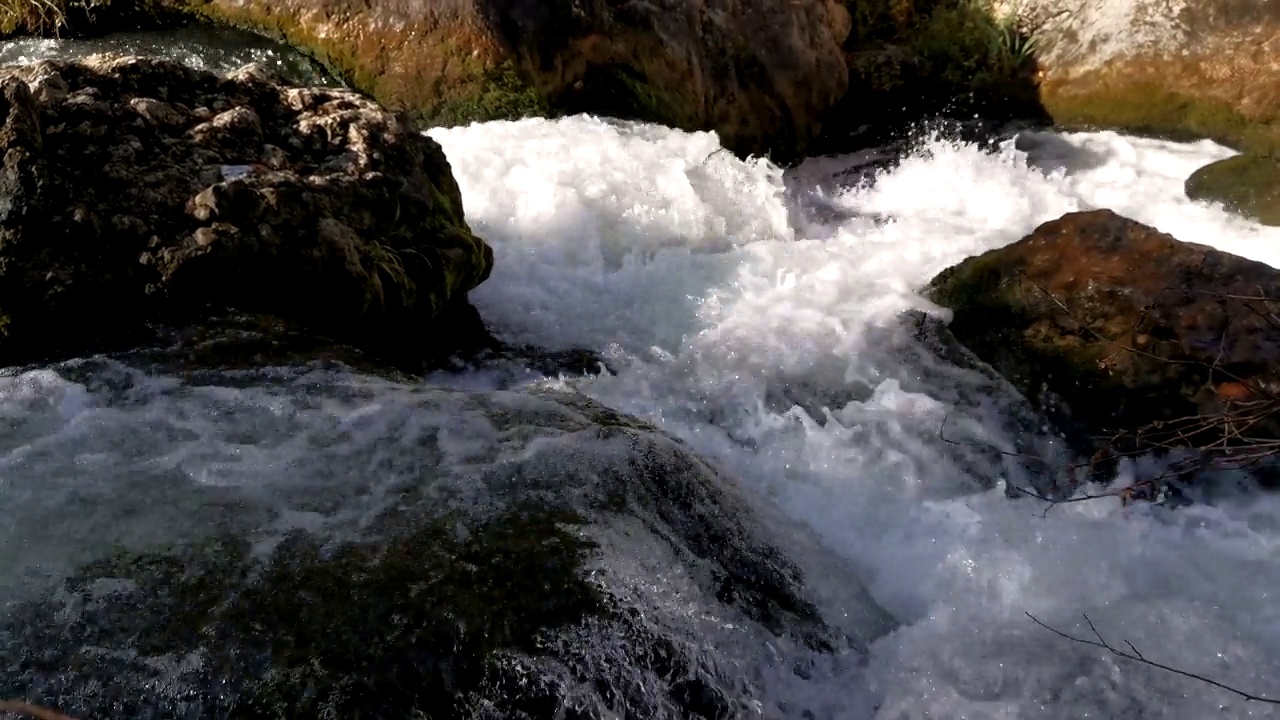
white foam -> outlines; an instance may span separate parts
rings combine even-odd
[[[1105,206],[1172,234],[1280,266],[1280,229],[1264,228],[1183,196],[1181,184],[1192,169],[1231,153],[1214,143],[1175,144],[1108,133],[1034,136],[995,155],[937,141],[868,188],[830,193],[823,201],[841,219],[833,226],[789,225],[788,191],[781,172],[764,162],[743,162],[717,151],[715,136],[574,117],[431,130],[449,155],[472,225],[496,250],[495,274],[472,296],[486,318],[507,338],[555,348],[588,347],[609,353],[621,371],[616,375],[577,383],[607,404],[648,417],[733,469],[762,495],[812,527],[863,571],[876,597],[908,625],[876,645],[864,680],[872,683],[882,718],[1277,717],[1272,705],[1251,705],[1201,684],[1117,660],[1036,627],[1024,612],[1074,633],[1084,612],[1115,642],[1131,641],[1149,657],[1280,696],[1280,500],[1256,498],[1170,513],[1103,500],[1061,506],[1045,517],[1031,500],[1012,502],[989,484],[990,476],[1016,472],[1011,466],[977,468],[938,437],[942,416],[955,411],[958,431],[1006,447],[1017,440],[992,414],[1012,398],[996,398],[960,412],[950,406],[992,391],[977,374],[942,365],[894,328],[902,309],[931,307],[914,290],[944,268],[972,254],[1009,243],[1064,212]],[[831,185],[817,162],[792,174],[790,187]],[[831,717],[841,717],[841,681],[822,685]]]

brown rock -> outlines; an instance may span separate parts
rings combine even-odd
[[[1216,415],[1245,396],[1239,384],[1262,396],[1280,390],[1280,323],[1275,318],[1280,305],[1257,297],[1280,298],[1280,270],[1176,238],[1106,210],[1072,213],[1044,224],[1015,244],[968,259],[935,277],[928,291],[933,300],[955,312],[949,327],[958,340],[1002,373],[1032,401],[1051,411],[1056,400],[1065,401],[1071,420],[1089,434],[1105,436],[1200,414]],[[1252,434],[1276,434],[1276,426],[1265,424],[1250,429]]]
[[[1280,152],[1280,4],[1265,1],[1215,0],[1132,0],[1120,4],[1111,0],[1019,0],[1025,25],[1035,30],[1039,60],[1044,73],[1041,96],[1058,123],[1110,127],[1182,139],[1211,138],[1238,148],[1263,153]]]
[[[429,348],[448,343],[426,330],[434,316],[488,276],[493,257],[488,245],[471,234],[463,218],[460,194],[439,146],[369,99],[345,90],[312,90],[313,102],[301,110],[288,102],[294,92],[252,69],[223,78],[160,59],[94,58],[82,63],[41,63],[0,75],[0,195],[10,202],[0,204],[0,366],[50,355],[103,349],[158,319],[188,324],[223,310],[272,315],[312,330],[359,342],[407,342],[417,337]],[[204,120],[188,108],[224,108]],[[287,140],[301,136],[323,140],[294,147]],[[333,226],[345,228],[342,245],[332,242]],[[32,94],[39,87],[64,87],[67,92]]]
[[[641,119],[689,129],[714,129],[730,149],[745,153],[797,154],[819,131],[819,118],[845,94],[849,78],[840,46],[852,27],[850,14],[842,0],[652,0],[637,2],[558,0],[152,0],[148,3],[114,2],[67,9],[68,32],[120,27],[122,20],[150,20],[158,12],[195,13],[215,22],[256,29],[316,56],[337,76],[394,110],[402,110],[428,124],[448,124],[521,116],[584,112]],[[36,22],[6,24],[0,18],[0,33],[54,33],[58,27]],[[86,12],[93,21],[76,21]]]

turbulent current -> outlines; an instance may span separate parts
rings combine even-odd
[[[1232,152],[1211,142],[1181,144],[1102,133],[1025,133],[993,152],[935,139],[888,170],[859,169],[860,158],[822,158],[785,172],[765,161],[736,159],[712,135],[579,116],[430,130],[451,161],[473,229],[495,247],[496,270],[471,298],[501,338],[553,350],[588,349],[602,353],[614,373],[553,379],[667,430],[742,480],[754,502],[811,528],[823,544],[855,567],[873,597],[902,624],[872,643],[867,663],[807,680],[778,676],[778,694],[808,698],[806,717],[899,720],[922,718],[1280,718],[1277,709],[1065,639],[1029,619],[1090,639],[1084,616],[1113,644],[1254,693],[1280,697],[1280,497],[1228,495],[1176,509],[1102,499],[1045,509],[1032,498],[1011,500],[1004,484],[1035,481],[1029,468],[988,453],[956,451],[941,426],[975,444],[1055,455],[1053,439],[1023,419],[1020,398],[990,376],[945,363],[898,326],[900,312],[914,308],[946,315],[915,292],[935,274],[965,257],[1014,242],[1040,223],[1077,209],[1108,208],[1172,234],[1280,267],[1280,233],[1185,198],[1181,183],[1195,168]],[[326,522],[330,487],[384,462],[367,451],[369,434],[402,432],[418,388],[345,369],[287,373],[265,384],[251,375],[211,384],[90,360],[0,375],[0,602],[46,584],[112,542],[137,547],[211,533],[225,517],[279,506],[271,522],[300,528]],[[429,376],[429,385],[484,389],[526,383],[519,373],[478,370]],[[471,440],[458,432],[438,461],[467,457]],[[1122,467],[1122,484],[1140,467]]]

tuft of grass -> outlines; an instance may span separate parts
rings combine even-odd
[[[164,25],[172,22],[181,15],[182,6],[174,0],[0,0],[0,38],[20,36],[59,37],[66,35],[77,37],[99,35],[121,29]]]
[[[366,259],[368,263],[367,273],[368,291],[365,308],[366,312],[375,302],[379,309],[387,309],[387,292],[388,288],[397,293],[394,299],[404,308],[413,308],[416,303],[416,285],[410,277],[405,267],[401,254],[417,252],[409,249],[399,250],[386,243],[374,242],[368,244],[365,248]]]
[[[28,34],[41,35],[56,34],[66,25],[67,15],[63,0],[0,0],[0,36],[19,34]]]
[[[888,141],[904,129],[941,118],[966,120],[1047,122],[1049,118],[1041,99],[1037,54],[1040,39],[1017,14],[994,13],[989,0],[846,0],[854,23],[844,47],[850,73],[850,91],[829,114],[815,152],[842,152]]]

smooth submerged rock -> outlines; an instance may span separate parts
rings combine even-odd
[[[761,674],[809,674],[815,656],[857,654],[893,623],[862,590],[855,576],[802,531],[753,512],[732,481],[670,436],[572,393],[543,389],[479,394],[407,387],[355,421],[307,430],[315,449],[292,462],[288,478],[236,490],[234,483],[204,490],[225,495],[222,531],[180,548],[102,552],[48,596],[26,598],[0,621],[0,695],[23,696],[80,717],[428,717],[714,718],[743,716],[761,696]],[[315,379],[305,381],[308,403],[329,391]],[[272,482],[286,482],[276,505]]]
[[[58,354],[92,352],[127,340],[149,321],[192,322],[225,309],[272,315],[349,341],[436,349],[450,341],[431,330],[431,321],[489,275],[492,250],[466,226],[459,190],[440,147],[398,117],[353,91],[285,86],[255,65],[222,77],[163,59],[97,57],[77,63],[43,62],[4,71],[0,86],[0,194],[0,366]]]
[[[1150,424],[1203,415],[1213,419],[1230,406],[1267,397],[1279,388],[1276,358],[1280,356],[1280,324],[1275,319],[1280,272],[1269,266],[1175,238],[1106,210],[1071,213],[1046,223],[1018,242],[968,259],[936,276],[927,292],[933,300],[954,312],[949,328],[959,340],[1010,380],[1020,391],[1069,427],[1104,436],[1146,428],[1152,443],[1162,434]],[[1210,422],[1207,426],[1170,424],[1164,427],[1186,432],[1188,436],[1166,438],[1176,446],[1221,437],[1224,425]],[[1273,418],[1248,429],[1252,436],[1275,437],[1278,429]]]
[[[1212,163],[1196,170],[1185,182],[1185,192],[1192,200],[1202,200],[1221,203],[1224,207],[1256,220],[1264,225],[1280,225],[1280,162],[1272,158],[1246,154],[1241,154]]]

